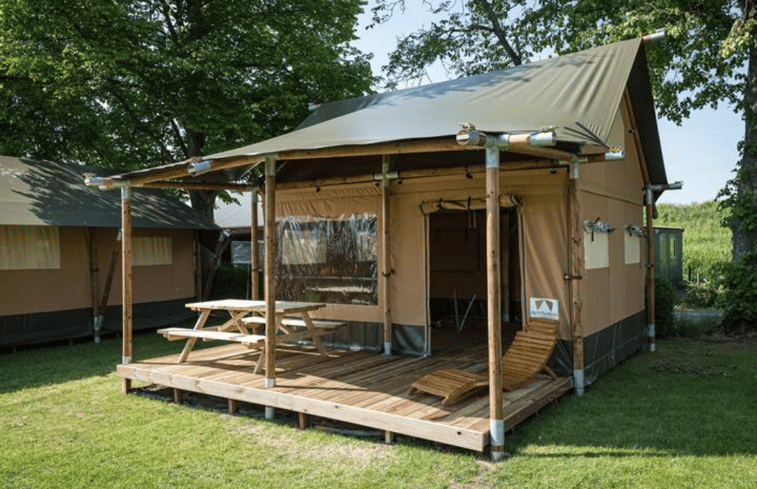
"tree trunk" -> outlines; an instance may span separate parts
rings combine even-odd
[[[749,200],[749,210],[754,211],[757,207],[757,46],[752,45],[750,49],[749,63],[747,69],[747,79],[744,97],[745,135],[743,155],[738,167],[737,186],[738,197]],[[747,254],[757,243],[757,230],[749,230],[742,219],[737,218],[733,219],[733,260],[737,261]],[[751,2],[747,2],[747,9],[751,10]],[[751,215],[752,220],[756,219]]]

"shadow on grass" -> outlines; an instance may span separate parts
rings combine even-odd
[[[71,345],[43,346],[0,355],[0,372],[6,373],[0,377],[0,393],[4,393],[72,381],[94,376],[103,376],[114,372],[122,357],[122,340],[117,338],[104,339],[98,344],[90,342]],[[133,356],[135,360],[171,354],[181,351],[183,344],[169,342],[152,330],[143,330],[134,333]]]
[[[588,389],[582,398],[571,396],[559,404],[548,407],[538,419],[526,424],[509,438],[508,449],[518,456],[544,458],[579,457],[660,457],[757,454],[757,382],[757,343],[720,343],[701,340],[667,340],[659,342],[658,352],[638,355],[623,363]]]

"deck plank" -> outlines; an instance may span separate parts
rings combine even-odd
[[[177,365],[178,353],[118,366],[118,374],[122,377],[182,390],[303,413],[424,439],[483,452],[489,441],[488,396],[486,389],[449,407],[444,407],[438,398],[421,393],[408,396],[407,391],[410,384],[425,373],[442,368],[452,368],[476,371],[486,365],[485,357],[477,357],[473,351],[449,352],[440,357],[407,358],[362,352],[332,351],[330,358],[322,358],[312,346],[277,350],[277,385],[272,388],[264,388],[264,372],[252,373],[259,358],[242,345],[232,344],[193,351],[188,362]],[[506,427],[519,423],[570,388],[569,380],[553,381],[543,376],[523,389],[505,394]]]

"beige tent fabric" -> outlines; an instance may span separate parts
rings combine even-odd
[[[468,199],[458,200],[449,200],[441,198],[438,200],[422,202],[421,209],[424,215],[427,215],[440,210],[478,210],[486,208],[486,197],[469,198]],[[508,207],[519,206],[523,203],[520,198],[514,195],[500,195],[499,204],[502,207]]]

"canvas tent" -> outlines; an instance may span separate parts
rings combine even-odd
[[[118,266],[118,232],[120,225],[120,203],[117,195],[88,188],[83,184],[84,174],[106,175],[102,169],[2,156],[0,160],[0,309],[0,346],[27,344],[94,335],[95,316],[103,316],[102,331],[120,331],[121,278]],[[135,315],[137,327],[152,327],[176,322],[188,317],[184,303],[195,296],[197,241],[197,232],[208,232],[207,240],[216,239],[215,226],[183,203],[156,190],[141,190],[134,195],[138,208],[134,212],[135,241]]]
[[[260,241],[262,234],[260,227],[264,219],[257,197],[253,203],[253,192],[235,193],[231,195],[239,202],[218,202],[214,211],[214,221],[221,228],[229,232],[231,241],[223,260],[235,266],[251,266],[252,257],[251,234],[252,223],[254,219],[258,238],[258,263],[262,263],[262,255],[263,245]],[[253,218],[253,207],[256,216]]]
[[[502,335],[530,317],[551,317],[560,321],[560,342],[551,362],[562,375],[573,375],[577,393],[634,350],[654,341],[653,315],[645,307],[645,280],[651,255],[641,224],[645,208],[650,226],[654,201],[668,185],[661,153],[642,40],[636,39],[505,70],[436,84],[321,105],[296,131],[255,144],[192,160],[89,182],[108,187],[182,185],[188,188],[240,187],[238,183],[255,165],[265,169],[266,275],[266,302],[272,306],[274,298],[328,301],[321,316],[352,322],[346,338],[336,339],[393,353],[400,351],[433,355],[433,301],[477,297],[485,302],[490,373],[491,447],[500,452],[504,436],[499,368]]]

